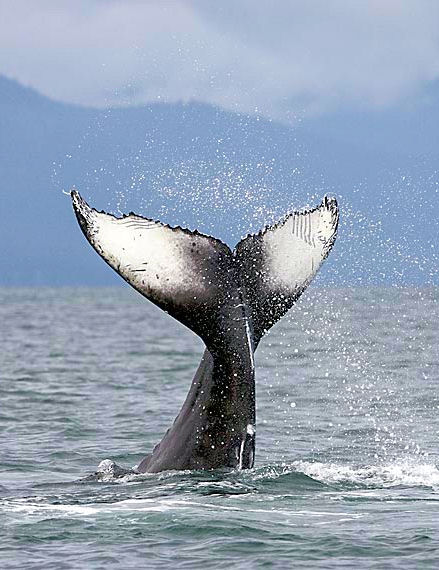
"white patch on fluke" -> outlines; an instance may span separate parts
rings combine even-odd
[[[99,212],[89,206],[75,190],[71,194],[74,208],[83,231],[91,245],[108,264],[139,292],[165,310],[173,314],[178,311],[178,320],[191,319],[191,328],[198,334],[196,315],[198,310],[204,310],[208,307],[216,308],[220,285],[215,277],[221,258],[231,254],[229,248],[218,239],[178,227],[174,228],[134,214],[119,218],[103,212]]]
[[[184,254],[188,236],[179,231],[175,231],[159,222],[152,221],[132,214],[123,218],[116,218],[111,215],[91,209],[78,194],[73,194],[73,201],[75,208],[86,221],[86,235],[90,242],[100,255],[123,277],[138,290],[142,290],[159,288],[161,292],[165,293],[184,286],[188,279],[192,280],[194,276],[190,269],[190,261]],[[197,284],[198,288],[205,286],[201,279]],[[194,236],[195,241],[199,236]]]
[[[292,214],[281,224],[267,230],[262,237],[265,263],[264,273],[266,281],[276,287],[280,286],[290,290],[300,289],[308,284],[314,276],[327,255],[334,241],[337,227],[338,215],[335,201],[325,198],[319,207],[311,211],[302,213],[298,212]]]

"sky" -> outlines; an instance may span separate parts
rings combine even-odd
[[[254,113],[288,122],[299,116],[328,113],[341,107],[379,109],[428,96],[428,86],[439,80],[439,2],[424,0],[301,0],[226,0],[221,2],[206,0],[45,0],[0,0],[0,72],[57,100],[96,107],[196,100],[236,111]]]
[[[437,138],[439,87],[439,1],[404,0],[289,0],[173,0],[0,0],[0,123],[0,175],[7,192],[4,211],[20,211],[20,232],[16,227],[16,217],[4,216],[0,223],[1,243],[13,243],[14,253],[4,253],[1,266],[8,283],[38,283],[71,283],[84,256],[83,242],[63,191],[76,186],[92,203],[118,213],[131,210],[175,224],[181,224],[232,240],[250,230],[247,221],[263,226],[270,212],[311,205],[325,193],[338,195],[343,211],[340,236],[341,272],[353,264],[356,278],[386,276],[389,270],[370,261],[382,244],[393,240],[394,249],[381,248],[383,260],[399,259],[402,267],[410,259],[425,271],[419,280],[437,278],[437,253],[438,221],[436,204],[439,190]],[[194,101],[261,116],[247,118],[199,105],[140,107],[158,101],[172,103]],[[55,100],[87,107],[83,109],[51,103],[2,78],[2,74]],[[139,108],[107,112],[88,110],[90,106],[101,108],[139,104]],[[56,212],[49,232],[36,212]],[[97,263],[92,256],[79,273],[88,279]],[[212,208],[211,195],[224,209]],[[26,265],[18,268],[15,259],[26,259]],[[394,272],[410,280],[394,263]],[[295,120],[310,117],[296,129]],[[98,273],[93,283],[101,283]]]

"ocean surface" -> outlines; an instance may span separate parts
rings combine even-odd
[[[262,342],[257,352],[257,445],[255,469],[245,471],[177,472],[98,479],[88,477],[106,457],[131,468],[157,443],[178,412],[202,354],[203,344],[194,334],[124,286],[98,289],[0,289],[0,567],[57,569],[138,568],[311,568],[402,569],[439,568],[439,288],[381,288],[311,289]]]

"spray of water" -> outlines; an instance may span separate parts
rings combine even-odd
[[[327,427],[324,446],[317,437],[310,452],[315,462],[299,462],[294,466],[312,476],[325,471],[324,465],[342,465],[358,456],[371,465],[411,465],[415,458],[428,463],[431,450],[419,446],[419,429],[431,431],[431,441],[435,436],[433,426],[420,423],[424,411],[437,404],[437,400],[416,402],[413,386],[431,377],[435,353],[428,333],[437,318],[439,264],[437,247],[438,217],[432,215],[439,190],[438,171],[431,172],[421,161],[407,173],[384,173],[380,188],[370,189],[367,180],[359,181],[350,194],[326,183],[323,174],[311,171],[307,165],[307,152],[299,142],[280,163],[273,154],[233,148],[233,133],[209,138],[210,149],[206,153],[201,139],[192,138],[181,153],[153,129],[135,148],[112,147],[112,154],[92,165],[87,157],[101,139],[109,140],[113,128],[111,113],[101,114],[73,153],[66,155],[64,164],[54,165],[53,180],[58,187],[71,186],[71,173],[79,174],[81,190],[94,202],[100,198],[100,203],[118,215],[133,210],[148,217],[214,234],[233,245],[244,234],[256,231],[297,207],[307,207],[319,202],[324,193],[337,193],[341,207],[341,219],[338,242],[322,273],[287,318],[268,336],[258,357],[262,363],[277,362],[275,369],[267,367],[259,379],[259,389],[267,390],[278,413],[284,416],[285,433],[293,442],[299,432],[312,430],[315,414],[325,415]],[[312,402],[313,389],[323,384],[327,389],[323,400],[315,390],[317,402]],[[420,224],[429,229],[427,241],[418,237]],[[340,449],[345,441],[350,441],[351,459]],[[384,351],[389,334],[394,348],[392,355]],[[261,421],[267,423],[269,415],[260,410]],[[407,222],[407,209],[413,213],[411,222]],[[249,125],[241,118],[243,133]],[[302,398],[304,393],[311,394],[310,400]],[[385,467],[380,467],[382,476],[386,478]],[[288,461],[288,449],[281,460]],[[354,312],[363,306],[362,314]]]

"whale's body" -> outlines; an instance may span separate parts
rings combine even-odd
[[[233,251],[218,239],[178,227],[174,228],[133,214],[119,218],[91,208],[76,191],[71,191],[73,207],[83,233],[102,258],[139,292],[199,335],[207,346],[185,401],[172,426],[151,453],[144,458],[137,468],[138,472],[156,472],[172,469],[252,468],[255,455],[255,384],[254,353],[264,333],[288,311],[310,282],[329,253],[335,240],[338,222],[338,211],[335,199],[325,198],[320,206],[308,211],[291,213],[277,224],[242,240]]]

